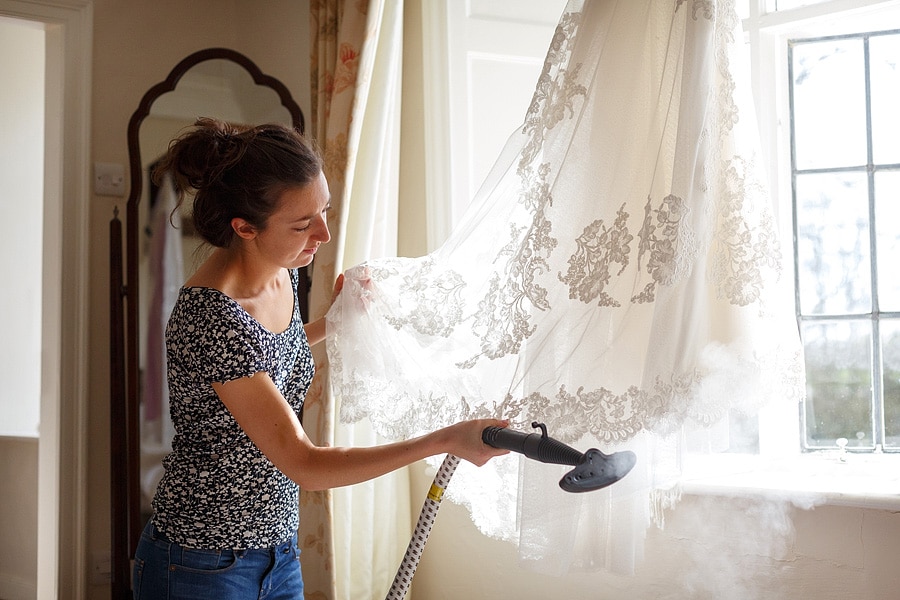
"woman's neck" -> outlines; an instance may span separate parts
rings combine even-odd
[[[277,291],[284,284],[285,270],[277,266],[262,265],[244,253],[230,249],[218,248],[203,263],[187,282],[185,286],[208,287],[216,289],[236,300],[253,299]]]

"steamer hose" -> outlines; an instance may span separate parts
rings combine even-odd
[[[460,460],[457,456],[447,454],[434,479],[422,509],[415,529],[405,554],[386,599],[387,600],[403,600],[406,596],[424,549],[425,544],[430,533],[446,487]]]

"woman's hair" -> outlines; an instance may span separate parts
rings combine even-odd
[[[191,190],[195,191],[192,210],[194,227],[204,240],[217,247],[229,247],[234,234],[231,224],[232,218],[241,218],[258,229],[264,229],[268,218],[275,211],[277,201],[283,192],[291,188],[306,186],[317,178],[322,169],[322,159],[315,147],[296,130],[277,124],[269,124],[250,127],[236,125],[209,118],[201,118],[195,122],[194,127],[171,142],[167,153],[157,166],[152,177],[158,182],[166,171],[171,172],[178,197],[178,210]]]

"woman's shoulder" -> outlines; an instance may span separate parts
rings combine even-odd
[[[185,285],[180,291],[169,321],[170,330],[173,326],[185,333],[195,335],[204,330],[208,331],[221,329],[233,330],[246,320],[246,313],[237,302],[219,290],[210,287]]]

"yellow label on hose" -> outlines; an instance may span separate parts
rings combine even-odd
[[[436,502],[441,502],[444,491],[444,488],[442,488],[435,483],[432,483],[431,487],[428,494],[428,499],[432,500]]]

